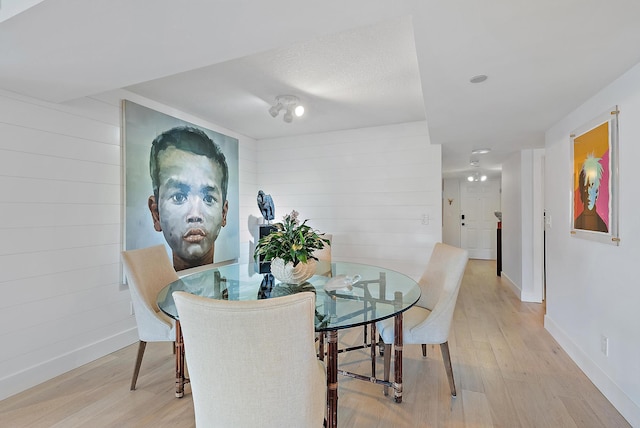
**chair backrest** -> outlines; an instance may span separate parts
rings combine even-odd
[[[326,261],[331,262],[331,249],[332,235],[330,234],[326,234],[326,233],[321,236],[331,242],[327,245],[326,243],[325,245],[322,249],[318,250],[313,251],[313,256],[317,258],[320,261]]]
[[[183,292],[174,292],[173,296],[178,312],[184,339],[195,412],[196,426],[245,427],[310,427],[322,425],[326,406],[326,377],[324,365],[316,357],[314,341],[314,322],[315,294],[307,292],[263,300],[247,301],[225,301],[196,296]]]
[[[125,251],[121,252],[124,270],[131,294],[140,340],[149,341],[172,341],[176,338],[171,331],[173,324],[169,317],[160,311],[157,305],[157,296],[162,288],[179,278],[172,265],[164,245],[157,245],[151,247]]]
[[[332,260],[331,249],[332,239],[332,235],[326,233],[321,236],[331,242],[327,245],[326,243],[322,249],[313,251],[313,256],[317,258],[318,262],[315,274],[320,275],[332,277],[332,268],[331,264]]]
[[[426,269],[419,282],[422,294],[416,305],[431,310],[430,314],[426,320],[411,329],[411,334],[418,335],[421,329],[430,339],[422,343],[443,343],[447,340],[460,287],[468,259],[468,251],[442,243],[436,243]]]

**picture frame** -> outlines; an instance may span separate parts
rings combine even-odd
[[[619,246],[618,189],[618,122],[619,110],[617,105],[581,126],[570,134],[571,166],[571,197],[570,206],[571,236],[578,238]]]

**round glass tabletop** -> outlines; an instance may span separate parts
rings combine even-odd
[[[271,298],[299,292],[309,291],[316,293],[316,331],[336,330],[370,323],[394,316],[414,305],[420,297],[420,286],[412,279],[405,275],[395,271],[375,266],[343,262],[332,262],[330,266],[331,276],[315,275],[304,283],[299,285],[285,284],[278,281],[270,274],[256,273],[254,264],[232,264],[204,270],[186,275],[162,289],[157,298],[158,307],[172,318],[179,319],[172,295],[173,291],[183,291],[196,295],[215,299],[234,300],[253,300]],[[319,262],[318,272],[330,271],[327,263]]]

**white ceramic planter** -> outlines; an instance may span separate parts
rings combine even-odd
[[[309,259],[307,263],[299,263],[294,267],[292,262],[284,263],[284,260],[280,258],[274,258],[271,262],[271,272],[278,281],[289,284],[301,284],[315,274],[317,261],[313,259]]]

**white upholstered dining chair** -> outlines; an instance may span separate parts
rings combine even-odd
[[[452,396],[456,396],[456,391],[448,343],[449,334],[458,294],[468,259],[468,251],[441,243],[436,243],[426,269],[419,282],[422,294],[416,305],[404,312],[403,321],[403,345],[414,344],[421,344],[423,356],[426,357],[426,344],[440,344],[440,346]],[[391,346],[394,342],[394,319],[390,318],[376,323],[377,330],[384,345],[384,379],[389,381]],[[385,386],[385,394],[388,392]]]
[[[195,413],[196,427],[319,427],[323,425],[326,406],[326,373],[324,364],[317,359],[314,346],[314,325],[315,295],[309,291],[276,298],[251,301],[235,301],[217,300],[177,291],[173,295],[180,320],[185,346]]]
[[[151,247],[125,251],[121,252],[124,270],[130,290],[139,337],[139,346],[130,389],[135,390],[137,380],[147,342],[157,342],[162,341],[175,342],[175,324],[172,319],[160,311],[157,305],[157,297],[160,290],[173,281],[179,279],[168,256],[164,244]]]
[[[326,233],[322,235],[322,238],[328,239],[330,243],[325,245],[322,249],[313,251],[313,256],[317,258],[319,263],[318,262],[317,268],[315,274],[325,276],[332,276],[332,270],[331,266],[332,256],[331,250],[332,240],[333,239],[331,234],[326,234]]]

